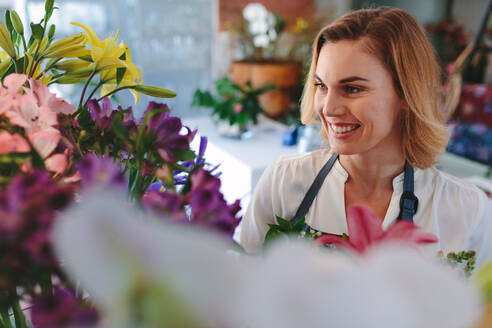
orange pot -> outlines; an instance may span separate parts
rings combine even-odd
[[[232,63],[231,70],[233,81],[237,84],[243,86],[250,80],[254,88],[258,88],[268,83],[276,85],[278,89],[269,91],[259,96],[259,102],[261,106],[265,111],[268,116],[273,117],[279,116],[286,112],[290,106],[292,101],[292,89],[300,83],[301,71],[301,63],[297,62],[255,62],[237,61]]]

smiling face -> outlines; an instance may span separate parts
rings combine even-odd
[[[364,46],[364,41],[341,40],[336,42],[328,42],[324,44],[320,52],[314,77],[315,83],[315,90],[314,106],[323,124],[331,148],[334,152],[347,155],[370,153],[374,155],[391,152],[401,153],[401,133],[399,123],[399,115],[405,103],[398,96],[394,87],[391,75],[374,55],[369,54]]]

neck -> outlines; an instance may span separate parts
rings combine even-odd
[[[349,175],[348,182],[356,185],[363,190],[367,190],[368,191],[381,188],[392,190],[392,180],[404,170],[405,161],[402,153],[396,154],[389,152],[385,154],[366,154],[344,155],[339,155],[340,163]]]

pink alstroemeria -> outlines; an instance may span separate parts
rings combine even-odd
[[[26,140],[21,136],[17,134],[11,134],[6,131],[0,131],[0,154],[5,154],[13,152],[20,153],[30,152],[30,147]]]
[[[59,113],[63,113],[68,115],[74,113],[75,109],[73,105],[67,102],[61,98],[57,98],[55,94],[51,93],[48,88],[39,81],[37,80],[31,79],[29,80],[30,88],[24,88],[26,94],[31,96],[37,100],[37,105],[42,108],[43,107],[49,108],[52,112]]]
[[[315,245],[319,245],[330,244],[338,248],[355,251],[359,253],[363,253],[372,245],[384,242],[391,242],[402,243],[412,245],[424,244],[437,242],[438,238],[433,234],[420,231],[418,226],[411,222],[401,220],[396,222],[385,231],[382,229],[382,221],[373,213],[369,207],[360,205],[349,206],[347,213],[347,218],[348,232],[349,236],[348,240],[342,237],[334,235],[325,235],[318,237],[315,241]]]
[[[74,106],[57,97],[45,86],[39,81],[29,79],[29,88],[24,86],[28,80],[26,75],[18,74],[11,74],[6,77],[0,90],[0,114],[4,114],[9,120],[13,124],[24,128],[28,139],[39,154],[45,161],[47,169],[58,174],[62,174],[68,165],[68,159],[67,154],[53,154],[61,138],[61,134],[57,127],[58,123],[57,116],[58,113],[70,114],[75,111]]]

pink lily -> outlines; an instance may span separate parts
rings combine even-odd
[[[413,245],[433,243],[439,241],[435,235],[417,230],[419,227],[413,223],[408,221],[397,221],[385,231],[382,229],[382,221],[373,213],[369,207],[360,205],[349,206],[347,213],[347,220],[349,239],[334,235],[325,235],[318,237],[315,241],[315,245],[331,244],[337,248],[355,251],[359,253],[363,253],[372,245],[384,242],[395,242]]]

